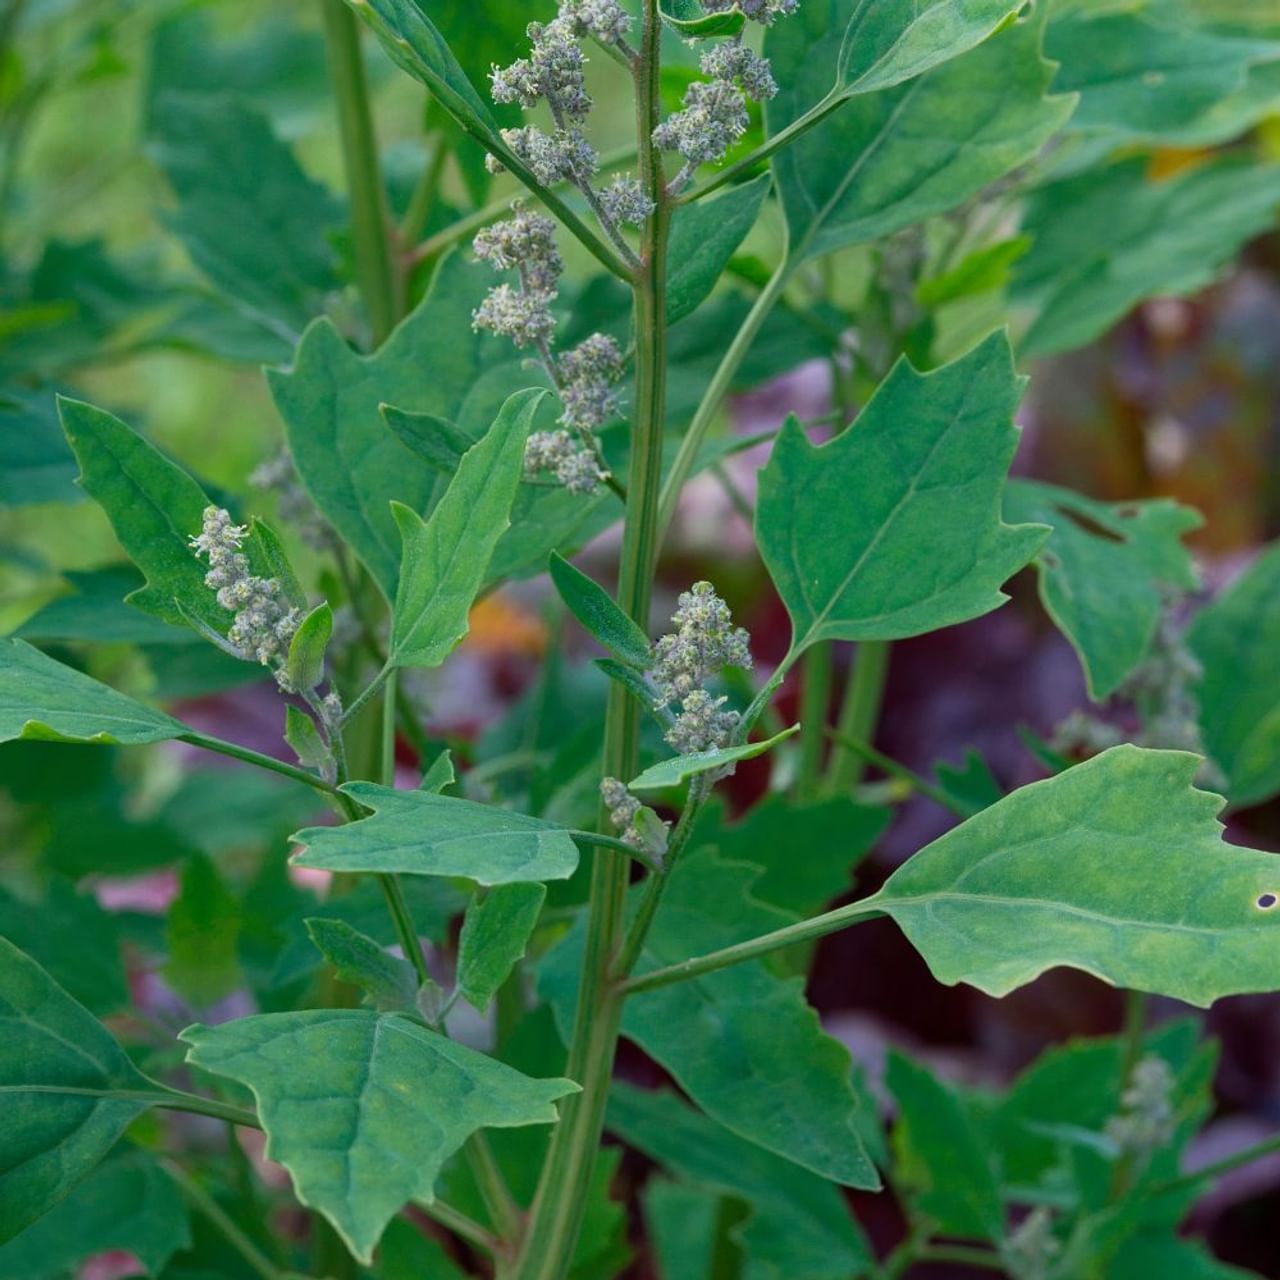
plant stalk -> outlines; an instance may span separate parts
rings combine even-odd
[[[361,32],[356,17],[344,0],[322,0],[330,75],[337,106],[344,164],[350,201],[357,275],[368,315],[373,344],[378,347],[390,333],[403,310],[400,281],[391,244],[389,215],[379,162],[361,46]]]
[[[857,751],[850,748],[850,742],[870,746],[879,717],[887,677],[890,641],[860,641],[856,649],[853,669],[846,690],[837,726],[835,745],[827,776],[827,789],[834,794],[847,794],[862,781],[866,761]]]
[[[621,1018],[622,997],[610,977],[624,938],[629,859],[614,851],[602,848],[593,862],[586,937],[574,1027],[566,1071],[582,1090],[563,1104],[533,1206],[528,1233],[514,1272],[517,1280],[561,1280],[569,1268],[579,1234],[600,1139]],[[633,286],[636,341],[634,422],[618,590],[618,605],[643,628],[647,624],[660,529],[658,513],[666,391],[666,250],[670,213],[661,158],[650,138],[660,118],[659,75],[662,24],[657,0],[645,0],[641,46],[635,67],[640,180],[656,206],[642,232],[641,265]],[[611,685],[606,715],[603,767],[605,775],[626,779],[636,774],[642,709],[634,698],[617,683]]]

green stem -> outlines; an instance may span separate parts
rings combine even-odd
[[[1145,992],[1130,990],[1125,992],[1125,1005],[1121,1083],[1121,1093],[1128,1089],[1135,1070],[1142,1056],[1149,1008],[1149,998]],[[1114,1166],[1108,1196],[1109,1202],[1114,1204],[1123,1199],[1132,1184],[1135,1171],[1135,1153],[1126,1150]]]
[[[395,670],[389,658],[386,663],[365,688],[345,710],[341,721],[344,726],[353,721],[358,712],[364,708],[380,691],[390,678]]]
[[[409,203],[399,229],[399,243],[410,243],[418,238],[429,220],[440,186],[449,152],[442,135],[438,133],[431,135],[432,151],[411,195]]]
[[[623,1003],[610,975],[623,940],[629,862],[623,857],[603,849],[593,863],[582,971],[566,1074],[581,1085],[581,1092],[565,1101],[542,1172],[526,1240],[515,1270],[516,1280],[561,1280],[568,1270],[579,1234],[600,1139]],[[618,605],[643,628],[647,625],[659,530],[658,506],[666,393],[666,251],[670,214],[661,159],[650,139],[661,113],[659,73],[662,26],[657,0],[645,0],[642,41],[636,65],[637,130],[641,183],[656,205],[642,232],[641,267],[633,287],[636,340],[634,418],[618,591]],[[636,772],[642,709],[634,696],[612,682],[607,705],[603,765],[605,776],[631,778]]]
[[[180,736],[178,740],[205,750],[232,758],[287,777],[330,795],[338,795],[337,789],[319,776],[269,756],[224,740],[208,736],[195,731]]]
[[[330,75],[338,112],[343,157],[352,214],[352,227],[357,275],[368,315],[373,343],[378,347],[390,333],[402,312],[401,291],[391,244],[384,183],[381,176],[361,46],[361,32],[356,17],[344,0],[322,0]]]
[[[1149,1192],[1153,1196],[1176,1192],[1216,1178],[1272,1154],[1280,1152],[1280,1133],[1194,1171],[1155,1185]]]
[[[665,532],[672,518],[683,487],[691,474],[707,434],[740,366],[768,316],[782,296],[791,272],[790,260],[785,256],[759,295],[722,359],[695,412],[662,489],[658,507],[657,526],[659,535]]]
[[[700,199],[721,187],[752,171],[766,159],[818,124],[848,99],[838,90],[834,90],[812,108],[747,155],[723,169],[707,180],[683,193],[678,199],[678,204],[686,204]]]
[[[405,255],[406,266],[415,266],[443,252],[486,226],[510,214],[513,197],[504,196],[489,203],[424,240]],[[600,171],[605,173],[631,165],[636,157],[636,147],[626,146],[601,156]],[[566,181],[557,184],[558,188],[567,189],[571,184]]]
[[[973,811],[907,766],[864,743],[851,738],[846,738],[833,730],[828,732],[833,740],[877,768],[908,783],[913,790],[925,796],[962,819],[973,817]]]
[[[977,1248],[960,1245],[926,1244],[917,1251],[916,1260],[924,1262],[952,1263],[975,1268],[1005,1272],[1005,1267],[998,1255],[993,1252]]]
[[[32,1085],[0,1086],[0,1094],[41,1093],[133,1101],[142,1106],[150,1106],[202,1115],[247,1127],[258,1129],[262,1127],[256,1115],[250,1111],[212,1099],[173,1089],[153,1081],[157,1091],[99,1089],[57,1085]]]
[[[828,768],[827,787],[833,793],[846,794],[859,784],[864,771],[864,759],[848,744],[855,743],[870,745],[878,722],[887,677],[890,641],[860,641],[856,650],[853,670],[847,686],[837,726],[837,746]]]
[[[799,716],[801,725],[799,773],[796,782],[796,796],[802,803],[817,799],[820,789],[822,761],[827,734],[827,719],[832,684],[833,642],[823,641],[812,646],[804,655],[801,666],[801,695]]]
[[[874,898],[868,898],[772,932],[714,952],[689,958],[631,978],[622,984],[623,994],[630,995],[652,990],[688,980],[838,931],[867,917],[880,914]]]
[[[572,829],[568,834],[579,844],[619,852],[638,861],[651,870],[660,871],[661,869],[648,854],[619,838],[603,834]]]
[[[523,1223],[522,1211],[514,1199],[494,1156],[483,1131],[476,1131],[467,1144],[466,1153],[469,1166],[478,1186],[499,1238],[502,1242],[514,1244],[519,1238]]]
[[[215,1227],[249,1267],[265,1280],[283,1280],[284,1275],[233,1220],[210,1194],[172,1160],[164,1159],[161,1163],[193,1208],[204,1216]]]
[[[497,1255],[502,1245],[493,1234],[471,1218],[439,1199],[429,1202],[421,1201],[415,1202],[427,1215],[462,1239],[492,1255]]]

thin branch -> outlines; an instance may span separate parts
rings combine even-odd
[[[232,758],[287,777],[330,795],[340,795],[335,787],[317,775],[246,747],[193,731],[180,736],[178,740],[205,750]]]
[[[208,1192],[171,1159],[163,1158],[160,1162],[193,1208],[209,1220],[250,1268],[265,1280],[285,1280],[285,1273],[278,1269]]]

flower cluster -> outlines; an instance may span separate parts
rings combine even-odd
[[[1106,1133],[1124,1153],[1139,1156],[1148,1155],[1166,1145],[1173,1135],[1175,1117],[1172,1097],[1175,1081],[1172,1071],[1165,1059],[1149,1054],[1138,1062],[1121,1097],[1122,1112],[1107,1122]]]
[[[625,785],[616,778],[605,777],[600,784],[600,795],[609,815],[610,824],[618,831],[622,841],[660,864],[667,850],[668,825],[630,793]]]
[[[701,70],[708,79],[689,85],[681,109],[656,127],[652,141],[661,150],[678,153],[685,162],[669,186],[669,190],[679,191],[701,164],[719,161],[745,132],[749,122],[747,99],[766,102],[778,92],[768,61],[746,46],[740,36],[712,46],[700,59]],[[794,11],[798,0],[725,0],[704,5],[709,12],[721,12],[737,6],[746,17],[766,25]]]
[[[317,550],[331,550],[335,542],[333,530],[315,506],[301,484],[288,449],[282,447],[277,454],[263,462],[248,476],[250,485],[262,491],[274,493],[280,519],[294,528],[307,544]]]
[[[1063,1247],[1053,1232],[1053,1211],[1039,1205],[1029,1213],[1009,1236],[1002,1251],[1004,1260],[1010,1271],[1020,1280],[1044,1280],[1049,1274],[1055,1259]]]
[[[247,532],[246,527],[234,525],[227,510],[209,506],[204,510],[201,534],[190,538],[190,544],[209,564],[204,582],[216,595],[219,604],[236,615],[227,635],[227,641],[234,652],[243,659],[258,662],[275,670],[277,681],[283,683],[283,665],[290,643],[302,620],[301,612],[282,599],[281,584],[275,579],[264,579],[251,574],[248,558],[240,549]]]
[[[618,179],[602,194],[591,185],[599,167],[599,156],[582,129],[593,103],[585,87],[586,58],[579,40],[584,36],[625,50],[631,19],[617,0],[562,0],[558,16],[549,23],[531,23],[526,30],[531,42],[531,54],[504,68],[493,67],[490,78],[493,100],[530,109],[545,100],[555,125],[550,133],[531,125],[501,131],[504,142],[542,185],[569,180],[584,193],[609,237],[628,260],[635,258],[619,231],[620,226],[644,222],[654,206],[634,179]]]
[[[654,649],[655,662],[651,674],[657,689],[659,708],[679,707],[665,741],[681,754],[709,750],[727,745],[741,718],[736,711],[722,710],[726,697],[713,697],[703,686],[726,665],[748,669],[752,664],[747,631],[733,625],[730,610],[709,582],[699,581],[680,596],[672,621],[676,630],[658,639]]]
[[[549,219],[516,204],[511,218],[479,232],[473,244],[477,255],[499,270],[517,272],[518,285],[501,284],[492,289],[473,317],[473,326],[507,337],[519,348],[532,347],[562,400],[561,430],[533,432],[526,447],[526,470],[532,475],[547,471],[572,492],[592,493],[608,476],[593,434],[619,411],[615,386],[623,370],[623,357],[614,339],[597,333],[557,358],[551,351],[556,323],[551,307],[556,297],[563,263],[554,240],[555,224]]]

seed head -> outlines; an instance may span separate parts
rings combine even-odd
[[[748,119],[743,93],[733,82],[718,79],[692,83],[686,92],[682,110],[670,116],[653,130],[653,142],[661,150],[679,152],[692,166],[721,160],[731,147],[746,131]]]
[[[498,335],[507,336],[519,349],[546,340],[554,333],[555,321],[549,308],[547,295],[540,293],[526,293],[507,284],[500,284],[491,290],[481,305],[473,314],[473,329],[487,329]]]
[[[621,176],[614,179],[610,186],[600,193],[600,201],[608,217],[618,225],[639,225],[647,219],[656,207],[653,201],[645,192],[641,184],[633,177]]]
[[[621,374],[623,365],[622,355],[615,341],[607,335],[593,334],[575,348],[561,356],[558,362],[559,393],[564,407],[560,422],[579,431],[593,431],[615,416],[618,406],[614,384]]]
[[[777,89],[768,61],[740,42],[730,41],[716,44],[703,54],[700,63],[702,71],[714,80],[738,84],[747,96],[757,101],[767,101],[776,95]]]
[[[604,44],[612,44],[622,42],[630,31],[632,23],[630,17],[616,0],[562,0],[560,7],[560,21],[567,22],[574,34],[580,36],[589,35]]]
[[[564,487],[575,493],[593,493],[608,476],[608,472],[602,469],[595,454],[580,444],[567,430],[532,432],[526,443],[524,462],[526,474],[533,476],[544,471],[550,471]]]
[[[1107,1123],[1106,1133],[1124,1152],[1139,1156],[1148,1155],[1167,1144],[1174,1134],[1175,1118],[1172,1097],[1175,1081],[1172,1070],[1164,1059],[1155,1055],[1149,1055],[1139,1060],[1121,1097],[1122,1111]]]
[[[727,700],[724,696],[713,698],[705,689],[697,688],[683,699],[681,711],[676,715],[674,723],[664,736],[667,743],[680,754],[703,752],[727,746],[742,717],[737,711],[720,709]]]

